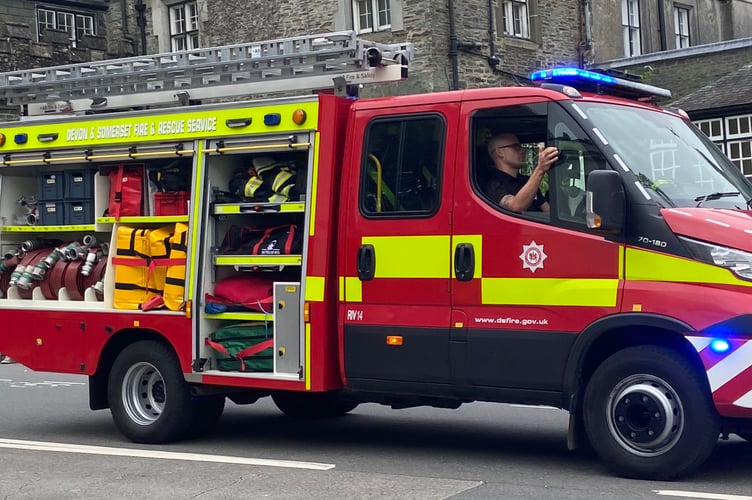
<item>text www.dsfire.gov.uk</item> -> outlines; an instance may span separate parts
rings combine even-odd
[[[539,325],[548,325],[548,319],[531,319],[523,318],[501,317],[476,317],[474,319],[475,323],[497,324],[518,325],[522,326]]]

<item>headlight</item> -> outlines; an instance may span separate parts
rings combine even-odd
[[[705,242],[683,237],[679,237],[687,246],[695,258],[701,261],[727,268],[739,277],[748,280],[752,280],[752,253],[747,252],[723,246],[711,244]]]

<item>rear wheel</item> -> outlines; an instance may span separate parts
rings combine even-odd
[[[177,357],[171,349],[156,341],[140,341],[125,348],[118,356],[113,364],[108,383],[108,399],[114,422],[121,433],[134,442],[151,444],[171,442],[183,438],[186,434],[193,420],[194,410],[190,397],[189,388],[183,377]]]
[[[286,415],[293,418],[308,419],[337,417],[345,415],[357,407],[359,403],[347,400],[342,398],[341,393],[336,392],[314,393],[286,392],[278,392],[273,394],[272,398],[276,406]]]
[[[673,351],[659,346],[640,346],[628,348],[609,357],[595,371],[587,386],[583,402],[585,427],[591,444],[596,452],[610,469],[621,476],[645,479],[668,480],[691,473],[707,459],[716,445],[720,431],[719,418],[712,403],[703,373]]]

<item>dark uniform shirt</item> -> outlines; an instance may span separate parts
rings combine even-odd
[[[499,203],[504,196],[509,195],[515,196],[519,191],[529,180],[529,176],[519,174],[515,177],[496,169],[494,169],[490,175],[488,181],[486,182],[484,191],[494,202]],[[547,201],[539,189],[531,205],[528,209],[530,211],[542,211],[542,205]]]

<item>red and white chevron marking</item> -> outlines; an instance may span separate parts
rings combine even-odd
[[[704,365],[715,403],[719,406],[726,406],[730,405],[752,416],[752,340],[740,339],[727,339],[732,347],[728,352],[720,354],[712,351],[709,346],[713,339],[706,337],[687,337],[697,351]]]

